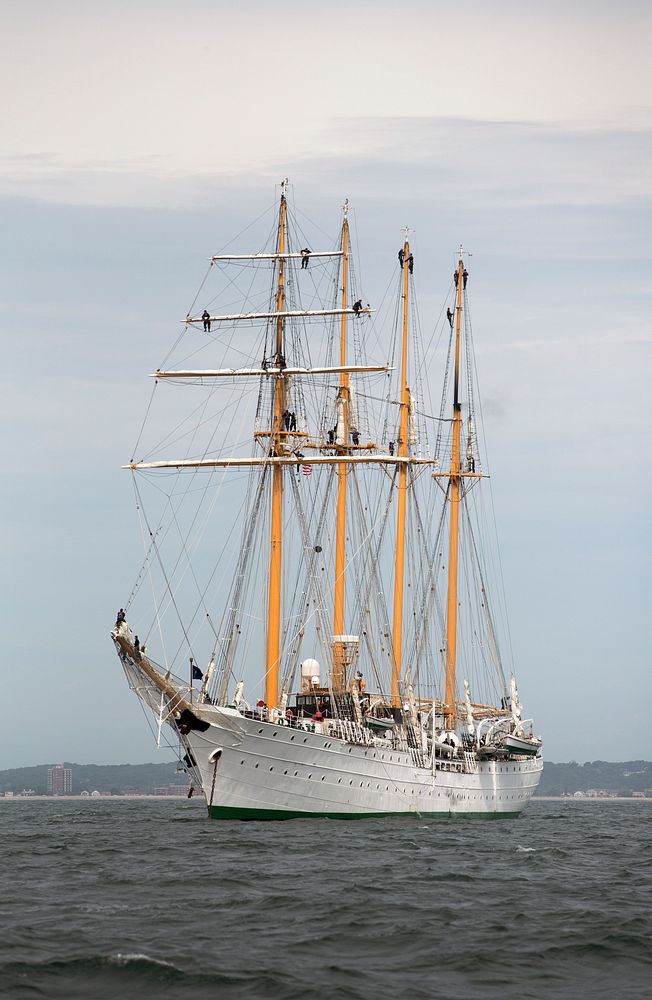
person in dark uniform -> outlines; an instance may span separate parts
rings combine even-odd
[[[286,431],[290,430],[291,422],[291,415],[289,410],[285,409],[282,414],[283,427]]]
[[[359,299],[354,303],[352,308],[355,315],[359,315],[359,314],[362,309],[362,301],[363,300]]]
[[[297,424],[296,421],[296,414],[293,410],[290,414],[289,430],[296,431]]]
[[[463,289],[466,289],[468,277],[468,272],[465,267],[463,271]]]
[[[454,315],[451,309],[447,308],[447,317],[451,330],[453,326],[453,319]]]
[[[309,265],[310,249],[306,247],[301,250],[301,258],[302,256],[301,265],[301,269],[307,269]]]
[[[203,325],[204,331],[210,332],[211,328],[211,320],[210,313],[205,309],[202,314]]]
[[[408,265],[409,273],[413,275],[414,263],[414,258],[412,253],[410,253],[407,260],[408,260]]]

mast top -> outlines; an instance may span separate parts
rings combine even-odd
[[[289,178],[285,177],[281,182],[281,195],[284,199],[286,197],[287,189],[289,182]]]
[[[343,221],[348,221],[349,206],[349,202],[348,198],[346,198],[342,208],[343,214]]]

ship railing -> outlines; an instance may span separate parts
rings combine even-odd
[[[418,749],[410,749],[411,756],[414,766],[426,769],[431,769],[432,764],[430,755]]]
[[[464,762],[461,760],[449,760],[436,758],[435,763],[436,771],[458,773],[463,772],[464,768]]]
[[[338,719],[330,722],[329,727],[331,736],[344,740],[346,742],[359,745],[369,746],[373,745],[373,735],[369,729],[349,720]]]
[[[325,718],[318,723],[311,719],[298,717],[292,714],[280,715],[273,717],[266,706],[257,706],[248,710],[243,710],[242,715],[256,720],[311,733],[319,732],[320,734],[340,739],[348,743],[364,746],[375,746],[374,735],[371,730],[351,720]],[[407,743],[404,747],[398,747],[407,750]]]
[[[246,717],[259,722],[274,722],[278,723],[278,719],[272,717],[267,706],[256,706],[240,709],[241,713]]]

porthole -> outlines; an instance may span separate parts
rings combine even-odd
[[[261,728],[258,732],[259,735],[263,733],[263,731]]]
[[[284,772],[284,775],[287,775],[288,773],[288,772],[286,769]]]
[[[269,770],[270,770],[271,773],[274,769],[273,766],[270,766]]]
[[[290,741],[294,741],[295,740],[295,736],[293,735],[290,736]]]
[[[258,768],[259,767],[259,763],[256,763],[255,766],[255,768]]]

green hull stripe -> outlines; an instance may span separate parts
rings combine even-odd
[[[353,820],[405,816],[420,817],[432,819],[468,819],[495,820],[515,818],[520,815],[521,810],[509,812],[432,812],[415,810],[395,812],[348,812],[342,813],[306,812],[286,810],[226,807],[213,805],[209,810],[209,818],[220,820],[247,820],[258,821],[300,819],[300,818],[313,819]]]

